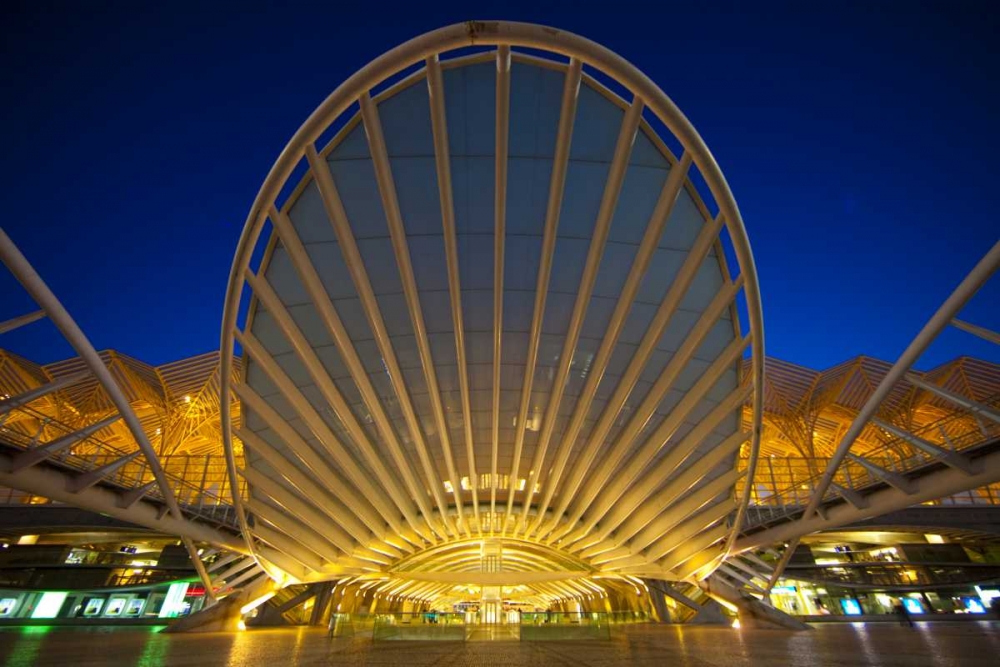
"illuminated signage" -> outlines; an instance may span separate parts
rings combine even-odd
[[[924,612],[922,606],[919,601],[913,598],[903,598],[902,602],[908,612],[914,614],[923,614]]]
[[[981,602],[977,599],[973,598],[964,598],[965,606],[968,613],[985,613],[985,609]]]
[[[0,600],[0,617],[4,617],[12,615],[17,603],[17,598],[5,598]]]
[[[860,615],[863,613],[859,603],[853,599],[842,599],[840,603],[846,615]]]
[[[178,616],[185,611],[186,607],[184,600],[188,587],[188,582],[177,582],[170,585],[165,599],[158,615],[161,618],[173,618]]]
[[[31,618],[38,619],[55,618],[60,610],[69,592],[44,592],[31,614]]]

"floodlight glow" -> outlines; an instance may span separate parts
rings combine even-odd
[[[275,595],[274,590],[253,600],[242,607],[240,611],[241,615],[245,615],[270,599]]]

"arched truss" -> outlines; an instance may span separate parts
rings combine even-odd
[[[867,395],[822,471],[800,485],[806,491],[804,508],[795,485],[772,500],[778,512],[764,512],[766,522],[748,522],[733,551],[738,555],[778,543],[786,543],[784,554],[770,574],[766,590],[770,590],[784,570],[801,537],[823,530],[828,530],[965,491],[1000,482],[1000,396],[995,394],[979,395],[966,383],[964,390],[950,384],[948,375],[936,378],[913,371],[914,366],[939,335],[950,326],[1000,346],[1000,333],[958,318],[966,305],[1000,268],[1000,244],[999,240],[964,278]],[[901,404],[912,403],[915,387],[948,409],[947,424],[936,422],[915,429],[913,423],[897,418]],[[886,439],[881,449],[872,448],[860,452],[856,445],[865,431],[879,431]],[[978,388],[993,388],[992,376],[987,376]]]
[[[451,542],[490,538],[526,541],[586,563],[593,572],[673,578],[707,575],[730,546],[748,497],[734,498],[737,451],[748,446],[752,477],[760,429],[763,340],[756,274],[739,211],[715,160],[689,122],[655,84],[619,56],[583,38],[541,26],[483,21],[430,32],[382,55],[346,81],[313,113],[282,152],[253,205],[234,260],[222,327],[222,427],[231,473],[249,481],[248,498],[235,497],[246,539],[273,573],[308,580],[389,571],[402,559]],[[229,383],[235,344],[243,348],[243,382]],[[241,399],[244,421],[234,430],[229,417],[230,391]],[[749,398],[756,409],[751,433],[740,428],[740,410]],[[239,469],[233,453],[234,434],[244,443],[245,466]],[[736,303],[745,299],[748,329],[739,327]],[[706,185],[705,200],[690,179],[697,170]],[[724,254],[735,255],[740,273],[732,276]]]
[[[48,318],[79,356],[72,371],[58,375],[41,384],[25,387],[18,394],[0,396],[0,486],[42,496],[167,533],[179,534],[211,600],[216,597],[194,541],[203,541],[238,552],[245,551],[239,540],[197,520],[182,508],[176,495],[183,491],[183,481],[167,475],[132,403],[132,396],[122,388],[116,369],[97,352],[78,325],[5,232],[0,227],[0,259],[39,307],[37,311],[0,323],[0,334]],[[78,415],[68,424],[42,412],[27,412],[34,403],[82,387],[89,393],[98,393],[106,399],[100,414]],[[101,440],[118,422],[123,422],[136,447],[134,451],[120,449]],[[33,429],[25,430],[21,422],[25,414]]]

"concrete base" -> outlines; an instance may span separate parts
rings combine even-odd
[[[662,623],[668,623],[672,621],[671,615],[665,599],[665,594],[662,589],[669,585],[657,580],[646,580],[647,585],[650,590],[650,599],[654,613],[658,621]]]
[[[694,625],[728,625],[731,623],[728,617],[726,616],[722,606],[716,600],[707,600],[691,619],[687,623]]]
[[[737,589],[714,575],[698,584],[709,596],[737,607],[741,627],[752,628],[786,629],[799,631],[813,629],[796,618],[785,613],[760,601],[746,593]]]
[[[238,630],[238,625],[241,617],[240,609],[245,602],[239,594],[233,594],[218,602],[214,605],[190,615],[175,620],[161,632],[167,633],[200,632],[234,632]]]
[[[274,589],[274,584],[269,578],[259,584],[243,589],[224,598],[212,606],[185,617],[180,618],[174,621],[161,632],[168,633],[213,632],[237,632],[240,628],[242,606]]]

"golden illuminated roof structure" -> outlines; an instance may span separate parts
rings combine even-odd
[[[891,364],[871,357],[856,357],[821,371],[767,356],[761,454],[765,458],[824,461]],[[218,402],[219,353],[211,352],[154,367],[113,349],[99,355],[113,372],[140,418],[147,435],[158,447],[166,467],[177,472],[183,457],[209,457],[214,471],[224,458]],[[85,377],[65,388],[54,391],[9,414],[3,423],[5,429],[34,437],[43,421],[79,427],[104,419],[111,409],[108,395],[92,377]],[[898,389],[895,410],[882,415],[890,421],[917,431],[940,422],[957,432],[969,428],[970,417],[939,396],[911,383],[902,383]],[[1000,365],[980,359],[961,357],[919,374],[925,380],[982,403],[994,403],[1000,395]],[[0,399],[28,392],[80,371],[80,358],[41,365],[0,348]],[[137,446],[129,430],[117,422],[95,433],[99,441],[132,452]],[[860,438],[855,450],[862,455],[883,446],[886,432],[871,428]],[[752,406],[745,404],[742,417],[745,430],[752,422]],[[231,415],[238,420],[239,400],[233,400]],[[189,464],[192,476],[200,474],[197,465]],[[239,377],[240,358],[233,360]],[[767,478],[758,476],[758,482],[767,483]],[[221,469],[214,479],[225,476]]]
[[[117,351],[105,350],[99,355],[123,390],[160,457],[205,454],[221,455],[221,433],[219,423],[219,352],[211,352],[155,367]],[[15,411],[4,424],[9,427],[29,422],[24,428],[31,431],[40,419],[47,418],[68,426],[83,426],[113,413],[114,407],[107,393],[94,377],[86,376],[56,392],[43,396],[31,403],[30,410]],[[83,374],[87,368],[79,357],[42,366],[0,348],[0,395],[16,396],[50,382]],[[103,442],[130,450],[136,447],[128,428],[122,422],[115,422],[97,434]],[[238,417],[239,405],[233,405],[233,417]],[[234,372],[240,372],[237,361]]]
[[[882,360],[860,356],[822,371],[816,371],[771,357],[766,362],[764,429],[761,450],[762,456],[826,458],[832,454],[843,435],[892,365]],[[1000,393],[1000,368],[997,364],[969,357],[961,357],[919,375],[924,380],[978,402],[992,402]],[[956,414],[953,403],[913,383],[904,381],[895,386],[889,398],[882,406],[882,418],[915,432]],[[887,437],[884,432],[871,424],[860,436],[854,447],[855,453],[862,454],[881,446]],[[966,429],[971,416],[964,420],[947,421],[948,429]],[[749,410],[744,416],[744,426],[749,427]]]
[[[224,411],[230,389],[241,399],[244,422],[234,433],[243,441],[249,496],[242,506],[246,536],[282,555],[271,566],[302,580],[393,569],[401,559],[460,540],[496,538],[507,555],[545,548],[553,558],[576,558],[584,572],[676,578],[712,571],[735,535],[730,517],[748,498],[734,495],[739,449],[754,460],[757,443],[739,424],[747,397],[761,397],[762,332],[753,263],[738,211],[711,155],[684,117],[652,82],[608,50],[576,36],[526,24],[475,23],[434,31],[383,55],[336,90],[295,135],[260,191],[236,256],[224,320],[223,365],[239,345],[246,368],[242,383],[222,385]],[[236,326],[241,303],[249,308],[245,322]]]

